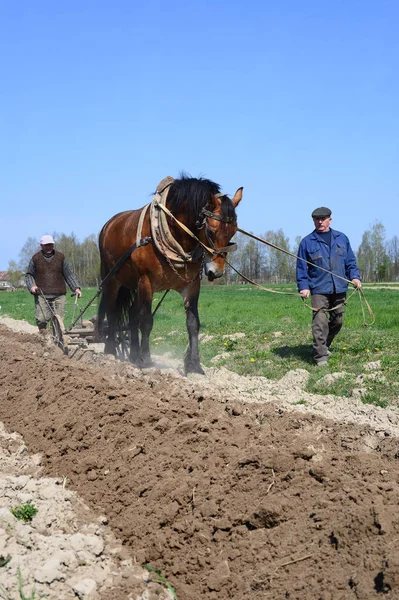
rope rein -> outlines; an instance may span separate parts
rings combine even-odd
[[[228,262],[226,258],[226,264],[228,264],[242,279],[264,291],[266,291],[277,294],[288,295],[297,297],[299,295],[296,293],[288,292],[284,292],[267,288],[250,279],[244,275],[239,271],[229,262]]]
[[[355,288],[347,299],[343,302],[331,309],[316,309],[305,302],[303,298],[304,306],[316,313],[320,310],[324,312],[331,312],[347,304],[350,298],[357,292],[359,292],[359,296],[363,318],[363,327],[372,326],[375,322],[375,316],[361,288]],[[295,254],[249,232],[240,228],[236,230],[249,237],[284,253],[298,260],[300,260],[350,284],[354,285],[351,280],[336,274],[307,260],[302,258]],[[158,206],[179,225],[182,229],[202,246],[210,255],[215,256],[225,253],[226,248],[218,250],[213,249],[207,246],[170,212],[166,206],[159,204]],[[265,291],[285,295],[289,295],[297,297],[298,293],[283,292],[267,288],[248,278],[240,272],[225,258],[226,263],[243,279],[249,283]],[[370,323],[366,323],[365,312],[363,303],[364,301],[371,319]]]
[[[363,289],[355,287],[349,297],[340,304],[331,309],[315,309],[303,300],[305,306],[314,312],[318,312],[320,310],[326,312],[331,312],[347,304],[350,298],[357,292],[359,292],[359,296],[363,318],[363,326],[367,327],[373,325],[375,322],[375,317],[370,305],[365,297]],[[238,231],[258,241],[284,253],[298,260],[300,260],[348,283],[354,285],[351,280],[336,274],[305,259],[291,252],[240,228],[237,228]],[[286,292],[282,292],[266,288],[247,278],[243,274],[238,271],[226,260],[226,263],[238,274],[245,280],[261,289],[274,293],[297,296],[297,294]],[[366,323],[365,312],[363,304],[364,301],[371,319],[370,323]]]
[[[238,231],[256,240],[261,242],[294,258],[302,261],[312,266],[314,266],[321,270],[338,278],[352,285],[352,281],[346,278],[339,275],[335,274],[330,271],[296,255],[295,254],[276,245],[252,234],[242,229],[237,228]]]
[[[226,258],[226,254],[236,249],[237,245],[232,243],[225,247],[220,249],[212,248],[203,243],[192,231],[177,219],[165,205],[161,203],[157,203],[156,208],[160,209],[172,219],[184,231],[193,239],[211,256],[224,256],[226,264],[245,281],[253,285],[262,290],[273,293],[298,297],[298,293],[284,292],[267,288],[250,279],[244,275],[231,264]],[[146,245],[151,241],[151,237],[147,237],[139,240],[139,242],[134,244],[122,255],[100,284],[95,295],[81,311],[76,319],[74,319],[76,306],[75,304],[71,325],[64,330],[67,334],[81,318],[83,314],[103,290],[108,281],[114,276],[128,257],[136,248]],[[348,300],[358,291],[363,318],[363,326],[369,326],[375,323],[375,317],[362,289],[355,287],[350,296],[340,304],[331,309],[316,309],[306,303],[303,297],[304,306],[315,312],[321,311],[326,312],[331,312],[347,304]],[[237,231],[257,241],[267,245],[296,259],[300,260],[348,283],[354,285],[351,280],[345,278],[302,258],[291,252],[238,227]],[[220,216],[203,209],[202,212],[206,217],[222,221]],[[169,290],[166,290],[152,314],[154,316]],[[371,318],[371,323],[367,323],[365,319],[365,313],[363,302],[364,302]],[[41,290],[38,291],[45,301],[52,314],[55,314]],[[185,279],[178,274],[181,279]]]

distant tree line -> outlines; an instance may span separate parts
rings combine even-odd
[[[234,237],[238,245],[237,251],[227,256],[230,263],[246,277],[258,283],[295,283],[296,258],[239,233]],[[399,281],[399,237],[395,236],[387,242],[385,228],[378,220],[370,229],[364,232],[357,254],[357,260],[363,282]],[[53,233],[56,244],[56,249],[63,252],[82,286],[98,286],[100,282],[100,260],[97,239],[94,234],[79,242],[74,234],[69,235]],[[29,237],[20,252],[18,261],[9,261],[9,279],[16,286],[20,284],[31,258],[40,248],[36,238]],[[301,238],[297,237],[292,246],[281,228],[277,231],[268,231],[257,236],[278,247],[296,255]],[[232,283],[242,281],[232,268],[226,265],[226,276],[217,283]]]
[[[238,233],[235,239],[238,245],[238,249],[234,254],[228,255],[228,259],[231,264],[246,277],[258,283],[288,283],[295,282],[296,259],[281,251],[246,236],[244,234]],[[300,237],[296,238],[294,246],[291,247],[289,239],[280,228],[278,231],[268,231],[257,236],[276,246],[296,255],[300,240]],[[226,277],[229,284],[241,280],[234,270],[227,266],[226,269]]]
[[[227,258],[232,265],[246,277],[258,283],[295,283],[296,259],[276,249],[248,237],[243,234],[236,235],[239,250]],[[387,242],[385,227],[379,222],[375,222],[373,226],[363,234],[361,243],[357,252],[357,260],[362,280],[366,282],[399,281],[399,237],[395,236]],[[276,246],[293,254],[297,254],[301,236],[296,237],[293,245],[290,245],[290,241],[281,228],[277,231],[268,231],[257,236]],[[231,268],[227,267],[226,272],[227,282],[232,283],[241,279]]]
[[[376,222],[370,231],[366,231],[363,235],[362,240],[357,253],[357,258],[363,281],[370,282],[399,281],[399,239],[396,235],[390,240],[386,241],[386,234],[384,226],[380,222]]]

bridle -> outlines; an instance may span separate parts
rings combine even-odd
[[[208,204],[201,209],[199,216],[204,215],[202,221],[198,220],[196,223],[200,230],[206,223],[206,218],[211,218],[215,220],[229,224],[234,224],[237,220],[237,216],[223,218],[219,215],[212,212],[206,207],[210,206]],[[214,196],[216,199],[221,198],[226,196],[227,194],[219,193]]]
[[[237,216],[229,217],[223,217],[215,213],[208,209],[209,205],[207,205],[201,209],[196,225],[199,230],[204,229],[205,236],[212,251],[212,253],[205,249],[208,254],[219,256],[225,258],[227,253],[235,251],[237,248],[237,243],[229,242],[227,246],[217,249],[215,248],[213,240],[210,234],[210,229],[207,222],[208,218],[227,224],[233,224],[237,222]],[[226,195],[222,193],[218,193],[213,197],[217,198],[221,198]]]
[[[188,227],[179,221],[163,203],[154,200],[153,204],[156,208],[162,210],[167,215],[183,230],[201,246],[204,252],[213,257],[219,257],[226,258],[226,253],[237,250],[237,244],[229,242],[227,246],[217,249],[216,249],[210,233],[211,230],[208,226],[207,219],[211,218],[224,223],[231,224],[236,222],[236,217],[228,217],[224,218],[208,210],[209,204],[202,208],[195,224],[198,230],[205,228],[205,236],[209,245],[204,244]],[[215,195],[215,198],[224,197],[226,194],[219,193]]]

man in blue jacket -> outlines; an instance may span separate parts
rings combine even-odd
[[[327,366],[330,353],[329,347],[343,325],[344,303],[349,281],[357,288],[361,287],[360,275],[355,256],[346,235],[331,228],[331,210],[325,207],[321,207],[314,210],[312,214],[315,228],[313,232],[303,238],[299,246],[296,273],[298,291],[303,299],[311,297],[313,312],[312,330],[313,340],[313,356],[317,366]]]

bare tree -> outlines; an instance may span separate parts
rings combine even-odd
[[[357,254],[357,259],[362,278],[365,281],[372,282],[385,281],[388,275],[389,269],[389,258],[386,250],[385,235],[385,228],[381,222],[376,221],[370,230],[364,233]]]
[[[40,250],[40,245],[37,239],[29,236],[19,254],[18,269],[22,271],[22,272],[26,272],[31,258],[34,254]]]
[[[389,268],[389,280],[394,281],[399,281],[399,240],[398,236],[394,236],[387,244],[387,252],[389,259],[390,263]]]
[[[18,288],[21,284],[21,280],[23,280],[23,271],[19,268],[17,264],[14,260],[10,260],[9,262],[8,269],[8,279],[13,286]]]
[[[357,256],[357,261],[360,272],[361,277],[363,281],[372,281],[373,267],[374,262],[371,241],[371,234],[369,230],[363,233],[361,244],[358,249]]]
[[[79,247],[80,261],[79,267],[82,281],[84,281],[86,285],[94,286],[99,284],[100,270],[100,255],[95,235],[89,235]]]
[[[234,267],[242,273],[246,277],[253,280],[257,280],[261,279],[264,251],[262,243],[246,236],[244,234],[238,233],[233,240],[238,244],[238,251],[231,257],[231,261]],[[229,276],[233,279],[232,274]]]
[[[294,260],[285,252],[291,252],[290,247],[289,238],[285,236],[283,231],[281,228],[277,231],[267,231],[265,235],[265,239],[277,248],[267,246],[267,260],[270,276],[270,281],[277,283],[286,283],[292,281],[292,277]]]

